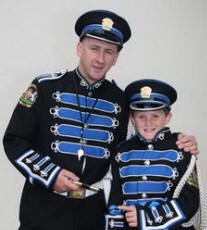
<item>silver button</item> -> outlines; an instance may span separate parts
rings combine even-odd
[[[165,133],[163,132],[159,134],[158,138],[161,140],[163,140],[165,136]]]
[[[148,147],[149,150],[153,150],[154,148],[155,147],[151,144],[149,144]]]
[[[82,139],[80,141],[81,144],[87,144],[87,141]]]
[[[91,97],[92,96],[92,92],[90,92],[92,91],[88,92],[88,96]]]
[[[147,176],[142,176],[142,180],[145,181],[148,179]]]
[[[147,194],[146,193],[142,193],[141,197],[142,195],[142,198],[147,198]]]
[[[149,160],[145,160],[144,163],[145,166],[149,166],[150,165],[150,161]]]

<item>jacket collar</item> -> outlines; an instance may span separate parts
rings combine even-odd
[[[146,143],[150,143],[155,142],[161,140],[161,141],[166,139],[171,133],[170,129],[169,127],[165,127],[163,128],[157,132],[154,138],[150,141],[146,140],[143,136],[138,133],[137,134],[138,138],[142,141]]]
[[[95,88],[99,88],[103,83],[105,81],[105,77],[100,80],[99,80],[92,84],[89,84],[89,83],[85,78],[80,72],[78,68],[78,66],[75,70],[76,73],[80,80],[80,86],[84,87],[89,90],[94,90]]]

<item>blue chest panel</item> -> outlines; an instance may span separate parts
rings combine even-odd
[[[128,162],[132,160],[150,160],[154,161],[159,160],[165,160],[174,162],[179,160],[179,155],[177,151],[173,150],[158,151],[156,150],[132,150],[128,152],[123,152],[120,156],[120,160],[123,162]]]
[[[86,124],[89,125],[99,126],[108,127],[115,127],[118,125],[116,119],[113,119],[107,116],[103,116],[94,114],[90,114],[90,116],[89,115],[89,113],[81,112],[81,115],[79,111],[67,108],[60,108],[56,107],[51,109],[50,108],[50,112],[54,117],[58,117],[62,119],[71,120],[79,122],[85,121],[88,116],[90,117],[88,118]]]
[[[150,198],[148,199],[139,199],[141,200],[136,199],[132,200],[128,200],[126,201],[126,205],[130,206],[134,206],[138,204],[142,206],[145,206],[147,202],[148,204],[149,202],[151,203],[155,202],[159,204],[159,201],[165,201],[168,199],[166,198]]]
[[[84,148],[83,149],[85,153],[84,155],[96,158],[107,158],[109,157],[109,153],[107,150],[107,149],[101,147],[95,146],[86,145],[77,143],[67,142],[54,142],[53,144],[52,142],[51,148],[56,152],[58,152],[66,154],[78,155],[78,150],[82,148]]]
[[[168,187],[168,186],[167,182],[154,182],[150,181],[144,182],[140,181],[138,182],[127,182],[123,184],[123,190],[124,194],[132,194],[149,193],[165,193],[167,191]]]
[[[104,130],[90,129],[83,129],[80,127],[70,125],[62,124],[60,125],[56,125],[52,127],[51,126],[51,131],[56,135],[72,137],[78,138],[82,137],[84,139],[89,140],[93,140],[110,143],[113,139],[113,134],[112,134],[109,132]]]
[[[131,166],[123,167],[120,170],[120,176],[122,177],[139,176],[158,176],[168,178],[170,178],[174,176],[174,172],[172,168],[166,165],[159,165],[145,166],[133,165],[129,165]]]
[[[86,96],[79,95],[80,105],[80,107],[85,108],[93,108],[97,110],[106,112],[111,113],[116,113],[120,112],[120,107],[116,104],[103,100],[99,99],[96,103],[96,99],[92,98],[84,97]],[[56,100],[66,104],[69,104],[79,106],[76,94],[68,93],[62,93],[56,92],[58,93],[53,94],[53,96]]]

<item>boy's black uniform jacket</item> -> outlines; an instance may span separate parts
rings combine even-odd
[[[196,183],[195,166],[195,156],[178,149],[176,144],[177,134],[171,134],[169,128],[163,128],[156,136],[152,142],[147,142],[138,134],[134,136],[119,146],[115,152],[116,160],[113,165],[113,177],[121,177],[119,185],[115,179],[112,188],[110,204],[115,204],[117,205],[123,202],[124,204],[136,206],[137,210],[138,225],[138,229],[182,229],[181,224],[190,220],[196,213],[199,207],[199,189]],[[115,222],[120,220],[113,220],[113,216],[109,216],[111,222],[115,227]],[[189,222],[185,229],[194,229]],[[118,191],[122,192],[123,198]],[[117,229],[113,228],[109,227],[109,229]]]
[[[53,192],[53,185],[57,176],[61,169],[66,169],[73,172],[79,177],[81,182],[92,184],[102,179],[108,170],[109,166],[109,158],[113,148],[116,144],[125,139],[128,119],[128,113],[124,92],[114,84],[104,78],[91,86],[81,75],[77,68],[76,70],[69,72],[67,71],[58,73],[39,76],[34,80],[28,90],[24,93],[15,109],[10,121],[3,140],[6,154],[15,167],[27,178],[21,200],[20,215],[22,229],[54,230],[83,229],[94,229],[103,228],[103,214],[105,206],[103,193],[102,192],[84,199],[83,200],[71,199],[58,195]],[[84,149],[85,155],[79,159],[78,152],[79,149]]]

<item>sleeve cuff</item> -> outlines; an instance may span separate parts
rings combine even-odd
[[[170,201],[166,201],[168,202],[162,204],[158,204],[151,202],[151,204],[146,207],[138,206],[137,208],[138,228],[139,229],[146,229],[144,230],[151,229],[153,226],[153,229],[157,230],[161,230],[168,229],[172,226],[174,226],[181,222],[183,222],[186,218],[180,206],[175,199]]]
[[[47,188],[49,188],[53,185],[54,181],[54,180],[61,169],[61,168],[52,162],[50,157],[45,155],[43,156],[35,151],[33,150],[29,150],[24,153],[18,158],[17,158],[15,162],[21,169],[28,179],[31,184],[33,184],[37,183],[42,185]]]

